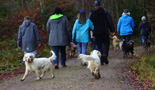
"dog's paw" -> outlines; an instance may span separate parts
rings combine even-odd
[[[52,77],[53,78],[55,78],[54,74]]]
[[[42,78],[38,77],[37,80],[40,80]]]
[[[24,81],[24,79],[22,78],[19,80]]]
[[[40,77],[41,80],[43,77]]]

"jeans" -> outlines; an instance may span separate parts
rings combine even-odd
[[[124,35],[126,36],[122,36],[123,41],[122,50],[125,51],[126,51],[126,45],[128,41],[129,43],[131,36],[132,35]]]
[[[78,53],[81,54],[86,54],[87,52],[87,47],[88,43],[78,43]]]
[[[24,52],[24,56],[26,53],[31,53],[33,56],[34,58],[37,53],[38,52],[34,51],[32,52]]]
[[[59,65],[59,52],[60,50],[61,58],[61,65],[66,65],[66,46],[52,46],[53,48],[54,53],[56,54],[56,59],[52,62],[55,64]]]

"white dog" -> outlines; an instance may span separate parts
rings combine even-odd
[[[113,36],[113,42],[114,50],[119,50],[120,48],[119,49],[119,44],[120,40],[116,37],[118,36]]]
[[[49,70],[52,76],[53,79],[54,77],[54,72],[52,70],[52,63],[54,59],[55,61],[56,57],[56,56],[54,52],[52,51],[51,51],[53,55],[51,57],[47,58],[34,58],[31,53],[28,53],[24,55],[23,60],[24,62],[25,60],[26,70],[25,68],[25,73],[22,79],[20,80],[23,81],[24,81],[29,72],[35,72],[37,76],[37,80],[41,79],[45,74],[45,72]],[[40,77],[39,73],[42,69],[42,74]]]
[[[78,57],[79,60],[83,60],[81,61],[86,63],[87,61],[88,64],[87,68],[91,70],[90,71],[95,78],[97,79],[101,78],[100,73],[100,61],[101,53],[99,51],[95,50],[93,50],[90,55],[88,55],[80,54]]]
[[[120,50],[122,50],[123,41],[122,40],[119,44]]]

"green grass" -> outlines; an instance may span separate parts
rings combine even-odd
[[[153,81],[154,84],[155,82],[155,49],[152,49],[151,51],[147,53],[140,57],[139,58],[138,60],[135,60],[130,63],[130,65],[132,69],[133,70],[137,72],[137,80],[142,81],[149,80]]]

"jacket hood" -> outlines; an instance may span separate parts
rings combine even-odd
[[[57,19],[63,16],[63,14],[55,14],[51,16],[50,17],[51,20]]]
[[[30,25],[31,21],[29,19],[28,21],[24,21],[22,25],[26,27],[28,27]]]
[[[123,14],[122,17],[124,18],[126,18],[130,15],[126,14]]]
[[[62,19],[63,18],[65,17],[61,14],[55,14],[51,16],[50,15],[50,20],[51,20],[55,23],[59,23]]]
[[[100,15],[101,14],[102,16],[103,12],[103,8],[101,7],[97,10],[95,10],[95,13]]]

